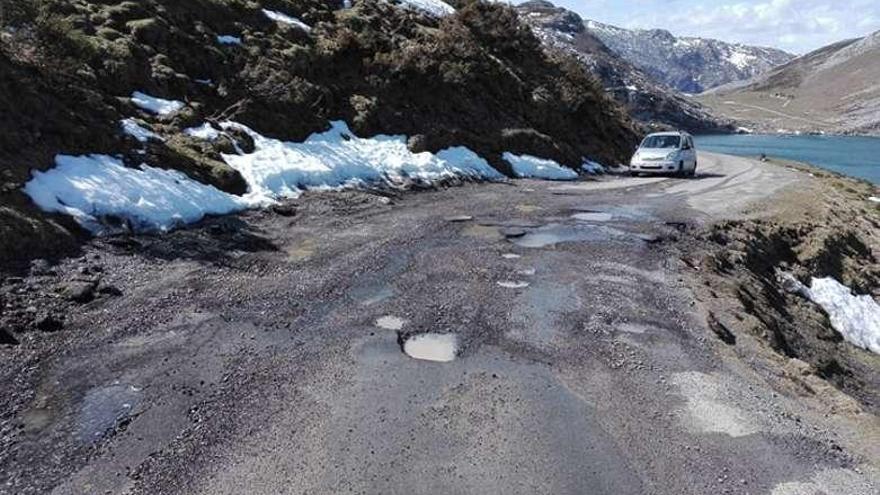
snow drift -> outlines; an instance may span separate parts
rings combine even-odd
[[[46,172],[35,172],[33,178],[25,185],[24,190],[38,206],[47,211],[63,213],[72,216],[84,227],[97,234],[123,229],[139,231],[165,231],[184,224],[195,222],[210,214],[223,214],[240,210],[253,205],[246,200],[192,180],[178,171],[158,169],[143,165],[138,169],[125,167],[120,160],[106,155],[72,156],[58,155],[56,159],[56,167]]]
[[[845,340],[857,346],[871,351],[880,355],[880,305],[869,295],[854,295],[850,289],[833,278],[812,278],[811,287],[805,291],[809,298],[825,310],[834,328],[843,335]]]
[[[540,178],[554,180],[571,180],[577,177],[577,173],[570,169],[563,167],[554,161],[535,157],[528,155],[517,155],[510,153],[504,153],[503,158],[512,165],[515,174],[521,178]]]
[[[143,164],[138,168],[126,167],[120,159],[105,155],[72,156],[60,155],[56,157],[56,167],[46,172],[36,172],[23,190],[44,210],[69,214],[91,231],[98,234],[123,229],[138,231],[165,231],[180,225],[201,220],[204,216],[225,214],[251,207],[265,206],[284,198],[296,197],[306,190],[328,190],[381,184],[396,187],[454,179],[481,180],[500,180],[505,178],[484,159],[466,147],[452,147],[435,153],[410,151],[404,135],[382,135],[366,138],[355,136],[344,122],[335,121],[327,131],[313,134],[302,143],[288,142],[266,137],[239,123],[227,122],[219,125],[220,130],[207,123],[182,131],[187,136],[208,141],[217,139],[227,130],[234,129],[248,134],[254,141],[253,153],[222,154],[223,160],[240,174],[249,187],[245,196],[233,195],[194,180],[180,172],[155,168]],[[552,161],[531,156],[505,153],[504,158],[510,162],[517,176],[562,180],[575,179],[579,174]],[[136,94],[137,105],[161,115],[177,111],[183,103]],[[162,138],[130,118],[120,122],[124,132],[142,142]],[[584,170],[598,167],[588,161]]]

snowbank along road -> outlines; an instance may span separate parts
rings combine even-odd
[[[65,331],[49,336],[60,351],[32,357],[23,347],[2,351],[17,371],[4,401],[15,405],[15,415],[4,418],[1,493],[369,493],[814,494],[873,494],[880,493],[876,420],[855,421],[845,415],[827,415],[773,387],[773,383],[737,358],[707,327],[705,316],[686,281],[679,237],[687,227],[735,216],[808,178],[805,173],[743,159],[703,154],[696,179],[610,177],[591,182],[565,183],[532,180],[470,185],[397,196],[353,191],[307,195],[284,207],[207,220],[201,226],[160,236],[98,241],[86,247],[85,260],[96,260],[123,296],[91,303],[69,318]],[[83,260],[70,260],[57,270],[74,271]]]

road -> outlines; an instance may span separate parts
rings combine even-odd
[[[176,493],[199,494],[282,493],[749,494],[878,493],[877,472],[865,459],[839,446],[845,427],[775,389],[772,383],[729,351],[711,331],[683,272],[681,231],[736,217],[784,188],[796,188],[807,174],[746,159],[702,154],[696,179],[607,177],[597,181],[558,183],[528,180],[504,184],[470,184],[390,197],[360,192],[324,193],[298,199],[296,217],[267,210],[208,221],[204,226],[159,237],[140,237],[128,244],[98,241],[86,248],[85,259],[96,259],[123,296],[84,305],[53,344],[57,351],[38,359],[13,361],[34,384],[5,443],[0,493]],[[438,362],[415,359],[402,352],[402,344],[422,332],[456,335],[455,360]],[[75,270],[81,261],[70,260],[60,270]]]

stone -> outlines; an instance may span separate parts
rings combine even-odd
[[[60,291],[63,296],[69,300],[79,303],[86,303],[92,301],[95,295],[96,285],[94,282],[82,281],[73,281],[62,284],[60,287]]]
[[[44,332],[56,332],[63,329],[64,324],[61,319],[51,314],[39,316],[35,321],[34,324],[37,329]]]

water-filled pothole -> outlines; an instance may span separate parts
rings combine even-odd
[[[374,322],[377,327],[389,330],[401,330],[405,324],[407,320],[391,315],[387,315],[379,318]]]
[[[550,224],[533,231],[520,238],[509,239],[509,241],[519,246],[529,248],[541,248],[567,242],[595,242],[606,241],[625,236],[624,232],[604,226],[586,225],[571,226],[559,224]]]
[[[445,218],[446,221],[452,223],[459,223],[468,222],[473,220],[473,216],[467,215],[456,215],[452,216],[449,216]]]
[[[414,359],[438,362],[450,362],[455,359],[458,348],[458,338],[456,334],[423,333],[406,336],[402,344],[402,348],[405,354]]]
[[[502,254],[502,258],[507,259],[517,259],[521,258],[521,255],[513,253],[504,253],[506,254]]]
[[[607,222],[613,220],[613,215],[609,213],[601,212],[584,212],[573,214],[571,217],[576,220],[580,221],[591,222]]]
[[[514,289],[519,289],[528,287],[530,285],[528,282],[520,281],[498,281],[497,284],[503,288]]]
[[[140,403],[142,396],[142,390],[127,384],[114,383],[108,386],[90,390],[85,396],[77,423],[80,439],[87,442],[94,442],[102,437],[120,421],[129,416]]]

